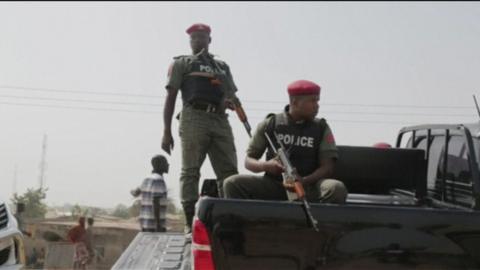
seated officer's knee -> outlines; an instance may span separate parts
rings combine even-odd
[[[238,188],[239,175],[232,175],[228,177],[223,181],[223,191],[224,195],[226,198],[230,198],[235,197],[236,192]]]
[[[226,178],[223,180],[223,184],[224,186],[227,185],[231,185],[235,183],[235,178],[236,178],[235,176],[237,175],[233,175],[231,176],[230,176]]]
[[[325,179],[321,184],[320,188],[321,192],[321,201],[323,202],[334,203],[345,203],[346,201],[347,196],[348,192],[345,186],[341,181],[333,179]]]

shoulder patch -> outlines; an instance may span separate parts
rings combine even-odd
[[[328,133],[325,139],[327,143],[331,144],[334,143],[335,143],[335,139],[332,133]]]

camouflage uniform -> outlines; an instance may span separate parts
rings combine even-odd
[[[304,147],[298,147],[296,155],[290,155],[290,160],[293,166],[297,168],[310,160],[315,160],[312,167],[302,171],[298,171],[301,176],[305,176],[313,172],[318,166],[318,160],[327,158],[338,159],[338,153],[331,129],[324,119],[316,119],[312,122],[318,123],[321,128],[320,134],[311,134],[311,137],[308,136],[298,137],[294,140],[283,139],[283,142],[288,150],[293,143]],[[230,198],[256,199],[275,200],[287,200],[286,190],[283,186],[281,177],[270,175],[265,172],[265,176],[247,175],[236,175],[225,179],[224,188],[225,197]],[[285,125],[296,130],[300,130],[300,134],[305,134],[304,124],[299,125],[294,123],[288,114],[288,106],[283,113],[268,117],[258,125],[254,135],[251,140],[247,152],[247,156],[256,159],[261,158],[269,145],[264,133],[268,131],[274,119],[284,119]],[[342,203],[345,201],[347,193],[346,189],[342,182],[334,179],[322,179],[314,184],[304,186],[307,200],[315,202],[331,202]],[[308,150],[306,147],[311,147],[316,158],[312,158],[308,156],[304,155]]]
[[[191,224],[199,192],[200,169],[207,155],[208,155],[217,178],[220,197],[223,195],[222,183],[225,178],[238,173],[236,152],[232,130],[228,121],[228,116],[225,112],[224,102],[226,98],[236,98],[235,94],[237,90],[228,66],[225,62],[213,59],[213,55],[202,52],[196,55],[182,56],[176,57],[170,68],[167,89],[181,89],[182,94],[183,108],[179,117],[179,135],[181,139],[182,155],[182,165],[180,181],[181,185],[181,200],[187,221],[187,226],[191,228]]]

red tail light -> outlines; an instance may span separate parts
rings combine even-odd
[[[215,270],[213,259],[211,251],[210,239],[206,228],[204,224],[199,220],[196,217],[193,223],[192,242],[192,248],[193,270]]]

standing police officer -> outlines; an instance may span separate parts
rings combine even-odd
[[[266,120],[259,124],[250,142],[245,161],[246,168],[255,173],[265,172],[265,176],[245,175],[238,175],[232,176],[225,180],[224,187],[225,197],[230,198],[277,200],[287,200],[286,192],[282,182],[282,173],[284,168],[269,146],[265,133],[269,134],[276,148],[280,148],[275,136],[276,133],[279,139],[288,151],[289,159],[292,164],[297,170],[306,193],[307,200],[317,202],[344,203],[347,195],[347,191],[343,183],[334,179],[328,179],[332,174],[338,154],[334,138],[331,130],[324,119],[315,118],[318,112],[319,104],[320,86],[310,81],[301,80],[292,83],[288,87],[290,102],[282,113],[269,115]],[[259,160],[262,156],[267,149],[266,161]]]
[[[173,149],[174,143],[171,131],[171,123],[178,91],[181,88],[183,108],[180,114],[179,134],[181,139],[182,153],[182,165],[180,181],[181,185],[181,200],[186,220],[187,230],[190,232],[195,209],[195,204],[198,200],[199,188],[200,169],[205,159],[207,154],[217,177],[217,182],[220,196],[223,195],[222,183],[225,178],[238,173],[236,153],[232,131],[225,112],[226,108],[233,109],[233,102],[238,100],[235,94],[237,90],[232,77],[229,67],[225,62],[214,59],[213,55],[208,52],[208,48],[211,41],[210,26],[203,24],[194,24],[186,30],[190,37],[190,43],[193,55],[180,56],[176,57],[168,72],[167,94],[164,111],[164,133],[162,141],[162,149],[168,153]]]

